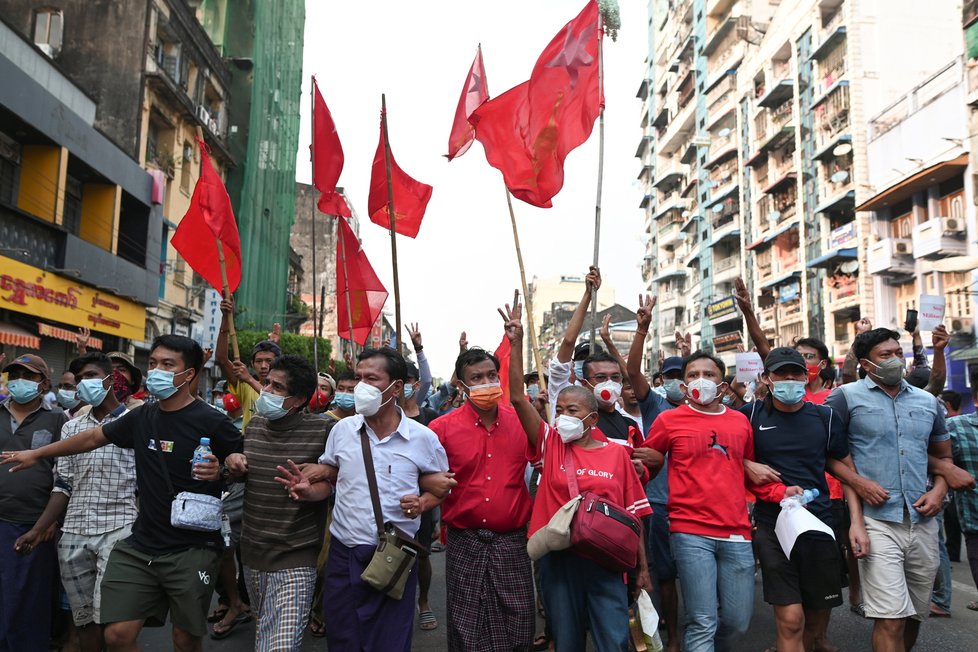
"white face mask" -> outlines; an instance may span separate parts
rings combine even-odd
[[[562,440],[566,444],[581,439],[586,431],[583,420],[573,416],[567,415],[559,415],[556,419],[555,426]]]
[[[687,394],[690,400],[700,405],[707,406],[714,402],[717,396],[718,384],[706,378],[698,378],[687,384]]]
[[[388,401],[383,401],[383,393],[393,385],[393,381],[385,390],[380,390],[373,386],[361,381],[357,383],[353,391],[356,412],[361,415],[368,417],[375,415],[383,405],[393,399],[393,395]]]
[[[617,402],[621,395],[622,384],[611,380],[607,380],[593,387],[593,392],[599,403],[604,406],[612,405]]]

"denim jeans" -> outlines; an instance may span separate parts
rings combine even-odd
[[[596,652],[629,652],[628,595],[623,573],[608,571],[594,562],[567,551],[555,551],[547,554],[537,562],[540,569],[543,599],[547,615],[547,622],[551,630],[556,652],[585,652],[589,630]]]
[[[950,560],[946,544],[946,533],[944,525],[944,511],[936,517],[939,527],[939,548],[940,566],[936,576],[931,601],[943,610],[951,612],[952,584]]]
[[[724,652],[732,649],[738,637],[746,632],[751,620],[754,597],[754,559],[751,541],[721,541],[698,535],[672,533],[671,546],[676,564],[685,607],[686,618],[683,649],[687,652]]]

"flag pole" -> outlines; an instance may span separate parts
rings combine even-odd
[[[312,285],[312,327],[314,367],[318,378],[319,371],[318,342],[316,327],[318,318],[317,307],[317,287],[319,283],[317,273],[316,238],[316,223],[317,217],[316,202],[314,201],[312,207],[312,227],[311,235],[312,245],[312,272],[313,276]],[[311,74],[310,101],[312,124],[312,146],[310,150],[312,180],[315,188],[315,157],[314,153],[315,143],[315,91],[316,85],[315,76]]]
[[[599,137],[597,189],[596,196],[593,262],[594,267],[599,267],[599,253],[600,233],[604,154],[604,125],[603,66],[603,18],[599,12],[598,55],[599,112]],[[590,340],[592,354],[596,348],[595,336],[597,320],[597,288],[592,294]]]
[[[215,238],[217,247],[223,290],[223,297],[225,301],[231,301],[231,296],[227,275],[223,244],[219,238]],[[239,349],[234,320],[233,310],[228,315],[228,327],[229,335],[235,362],[240,359]]]
[[[389,139],[386,109],[386,96],[382,93],[382,128],[385,144],[385,161],[388,198],[388,212],[390,223],[390,229],[395,300],[396,342],[398,352],[402,350],[402,330],[397,256],[396,239],[396,224],[394,198],[392,182],[391,149]]]
[[[351,357],[356,356],[356,343],[354,339],[354,334],[351,305],[350,296],[350,282],[347,269],[346,250],[343,232],[344,230],[337,223],[336,228],[339,238],[339,244],[341,256],[341,262],[346,283],[344,290],[349,336],[351,352]],[[340,216],[336,216],[337,220],[345,219]]]
[[[534,324],[531,299],[528,289],[515,215],[511,199],[511,194],[506,187],[507,203],[511,220],[516,251],[526,309],[528,327],[530,334],[530,344],[539,379],[538,383],[542,392],[546,393],[547,389],[540,353],[537,343],[537,336]]]

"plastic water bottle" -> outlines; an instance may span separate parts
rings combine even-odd
[[[195,449],[192,461],[192,475],[194,479],[198,479],[194,471],[194,465],[210,462],[204,457],[213,453],[210,447],[210,439],[207,437],[201,437],[199,446]]]
[[[802,494],[798,494],[793,496],[784,498],[780,503],[781,508],[785,508],[791,506],[795,506],[800,507],[809,503],[816,499],[821,494],[817,488],[813,488],[811,489],[805,489]]]

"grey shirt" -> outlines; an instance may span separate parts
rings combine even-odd
[[[0,469],[0,520],[15,523],[33,525],[42,514],[48,502],[53,485],[55,458],[41,459],[31,468],[15,473],[8,473],[9,467]],[[32,450],[59,440],[63,426],[68,420],[63,410],[46,408],[42,405],[17,424],[8,406],[12,398],[8,398],[0,403],[0,450],[7,451]]]

